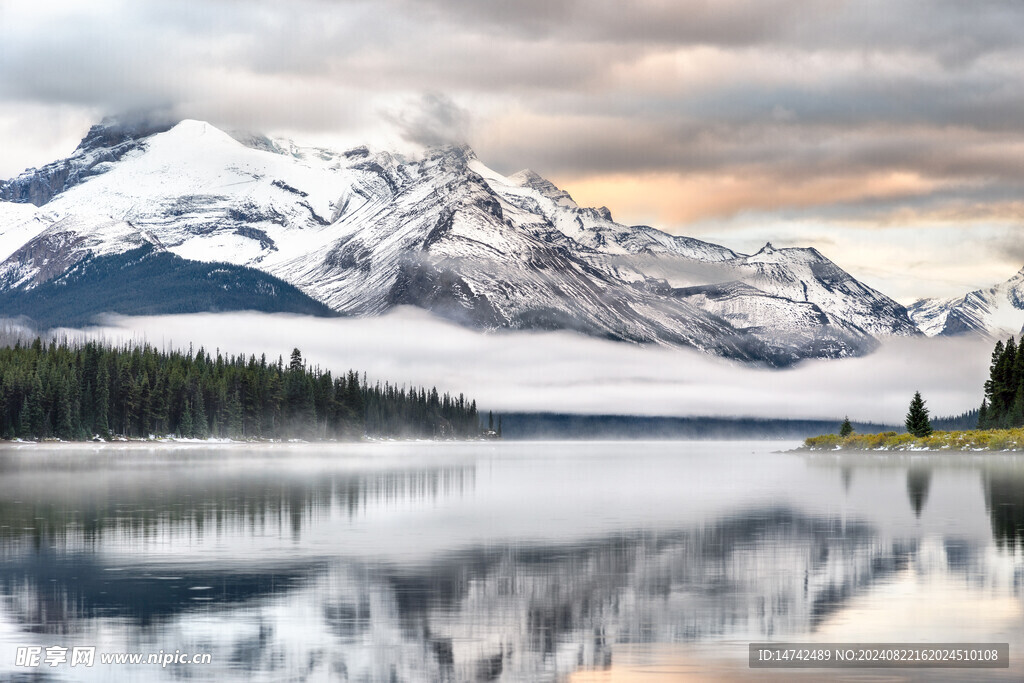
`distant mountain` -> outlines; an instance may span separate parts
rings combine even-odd
[[[764,440],[802,440],[808,437],[837,432],[842,419],[824,420],[771,419],[732,417],[683,417],[616,415],[591,415],[544,413],[513,413],[501,413],[503,439],[510,440],[733,440],[739,439]],[[903,426],[858,422],[853,425],[856,431],[863,434],[887,431],[905,431]]]
[[[903,306],[853,278],[814,249],[766,247],[749,256],[697,239],[670,235],[648,226],[616,224],[607,208],[580,208],[566,192],[530,170],[504,177],[484,165],[467,146],[432,149],[416,160],[360,147],[343,152],[297,147],[292,142],[253,135],[230,135],[201,121],[125,126],[109,121],[92,129],[72,156],[0,184],[0,291],[28,292],[62,275],[82,260],[119,254],[145,246],[189,261],[251,267],[288,283],[335,312],[373,316],[399,305],[413,305],[468,326],[486,329],[564,329],[616,340],[695,348],[741,360],[783,367],[804,358],[857,356],[873,349],[881,336],[919,334]],[[162,298],[158,290],[142,287],[134,294],[142,300]],[[214,300],[210,308],[227,310]]]
[[[974,290],[962,297],[945,299],[921,299],[907,308],[910,316],[927,336],[948,336],[964,334],[981,334],[989,336],[1019,335],[1024,327],[1024,269],[1005,282],[985,289]]]

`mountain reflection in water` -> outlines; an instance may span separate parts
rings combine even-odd
[[[555,680],[580,671],[613,671],[624,661],[625,646],[664,645],[682,652],[701,643],[721,643],[738,677],[746,672],[746,643],[755,640],[864,640],[895,605],[907,625],[906,641],[933,641],[954,632],[954,640],[1020,642],[1024,468],[1010,459],[945,461],[813,458],[773,453],[778,444],[534,444],[528,447],[510,444],[350,445],[324,455],[251,459],[212,452],[179,463],[160,457],[135,463],[93,455],[84,463],[59,457],[8,455],[0,466],[0,672],[15,673],[14,649],[25,644],[104,644],[107,651],[210,651],[213,665],[187,668],[120,667],[116,676],[147,680],[186,676],[201,680]],[[944,597],[961,612],[934,620],[934,602]],[[1020,677],[1019,663],[1010,670],[979,672],[983,676]],[[45,673],[75,681],[79,671],[58,668]],[[1006,613],[974,613],[995,599]]]

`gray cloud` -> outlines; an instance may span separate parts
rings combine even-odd
[[[397,127],[402,137],[408,141],[427,147],[462,143],[466,142],[470,123],[470,113],[464,108],[459,106],[448,96],[436,93],[423,94],[417,101],[396,113],[385,114]]]
[[[786,32],[787,25],[808,15],[820,13],[833,3],[827,1],[769,0],[722,3],[705,0],[672,3],[655,0],[639,0],[626,7],[613,0],[531,0],[524,2],[475,2],[471,0],[427,0],[436,20],[454,21],[477,29],[522,36],[534,39],[575,39],[579,37],[603,42],[708,43],[743,45],[774,39]]]
[[[974,4],[948,0],[863,0],[854,3],[841,0],[757,0],[664,2],[660,0],[636,0],[626,8],[614,0],[529,0],[525,2],[476,2],[472,0],[411,0],[401,3],[407,11],[418,12],[437,23],[455,24],[470,30],[533,40],[592,41],[606,44],[639,43],[658,46],[714,45],[728,47],[791,46],[809,50],[853,48],[868,51],[910,51],[930,55],[947,68],[957,68],[986,54],[1021,44],[1018,27],[1024,19],[1024,7],[1010,0]]]
[[[1005,233],[993,240],[988,245],[994,258],[1004,259],[1015,264],[1024,264],[1024,241],[1021,240],[1021,231],[1024,230],[1024,221],[1011,233]],[[997,282],[986,283],[989,284],[997,284]]]
[[[423,146],[465,140],[491,165],[506,172],[528,167],[562,179],[606,174],[719,174],[788,186],[830,177],[855,184],[859,175],[913,173],[936,186],[906,197],[823,198],[818,214],[823,220],[909,206],[956,206],[1024,191],[1023,87],[1018,66],[1024,55],[1024,5],[1015,2],[783,0],[689,1],[638,0],[627,7],[611,0],[527,0],[523,2],[459,0],[321,0],[184,3],[168,0],[140,3],[102,1],[59,9],[0,4],[0,132],[26,125],[11,109],[71,108],[79,113],[62,122],[129,109],[157,108],[231,128],[305,134],[343,134],[352,139],[390,134]],[[53,147],[40,145],[37,159],[19,150],[0,175],[15,174],[17,162],[45,163]],[[774,210],[808,215],[810,208],[782,206]],[[739,203],[733,210],[764,209]]]

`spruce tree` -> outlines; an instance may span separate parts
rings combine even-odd
[[[179,426],[179,432],[182,437],[187,438],[191,438],[195,436],[194,431],[194,427],[190,399],[186,398],[184,402],[184,406],[181,415]]]
[[[95,407],[94,423],[93,427],[96,433],[104,437],[109,436],[110,432],[108,419],[109,413],[110,394],[109,389],[109,374],[106,363],[102,359],[98,372],[94,403]]]
[[[31,438],[32,434],[30,415],[30,408],[27,397],[23,400],[16,429],[16,434],[18,438],[26,439]]]
[[[932,430],[929,418],[929,413],[919,391],[915,393],[910,405],[905,421],[906,428],[910,434],[916,437],[926,437],[932,434]]]
[[[205,405],[201,383],[195,391],[192,406],[193,436],[198,439],[205,439],[209,438],[209,423]]]
[[[846,416],[840,427],[839,432],[839,436],[844,438],[850,436],[854,430],[851,423],[848,418],[848,416]]]
[[[57,412],[55,430],[56,434],[60,439],[67,440],[74,439],[77,435],[74,425],[74,418],[73,407],[70,392],[71,392],[70,383],[66,381],[58,387],[58,393],[56,407]]]
[[[991,427],[998,426],[998,421],[1001,416],[1002,408],[999,404],[999,400],[998,371],[999,363],[1003,356],[1004,348],[1002,340],[998,340],[993,350],[991,358],[989,378],[984,385],[985,394],[988,400],[989,411],[989,415],[988,419]]]
[[[48,435],[46,415],[43,403],[44,399],[44,394],[41,379],[36,373],[31,391],[28,396],[28,410],[30,430],[30,436],[37,438],[42,438]]]
[[[226,414],[227,416],[227,434],[229,438],[240,438],[244,437],[242,403],[238,391],[236,390],[228,394]]]

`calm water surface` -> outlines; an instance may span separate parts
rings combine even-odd
[[[174,448],[117,450],[8,448],[0,456],[0,679],[48,680],[609,681],[766,678],[774,672],[747,669],[747,644],[752,641],[1010,642],[1012,669],[981,671],[778,671],[776,680],[1024,679],[1024,458],[1009,455],[805,457],[775,452],[795,443],[508,443],[397,443],[263,449]],[[17,667],[18,646],[96,646],[95,666]],[[162,652],[210,653],[211,665],[103,665],[99,653]]]

